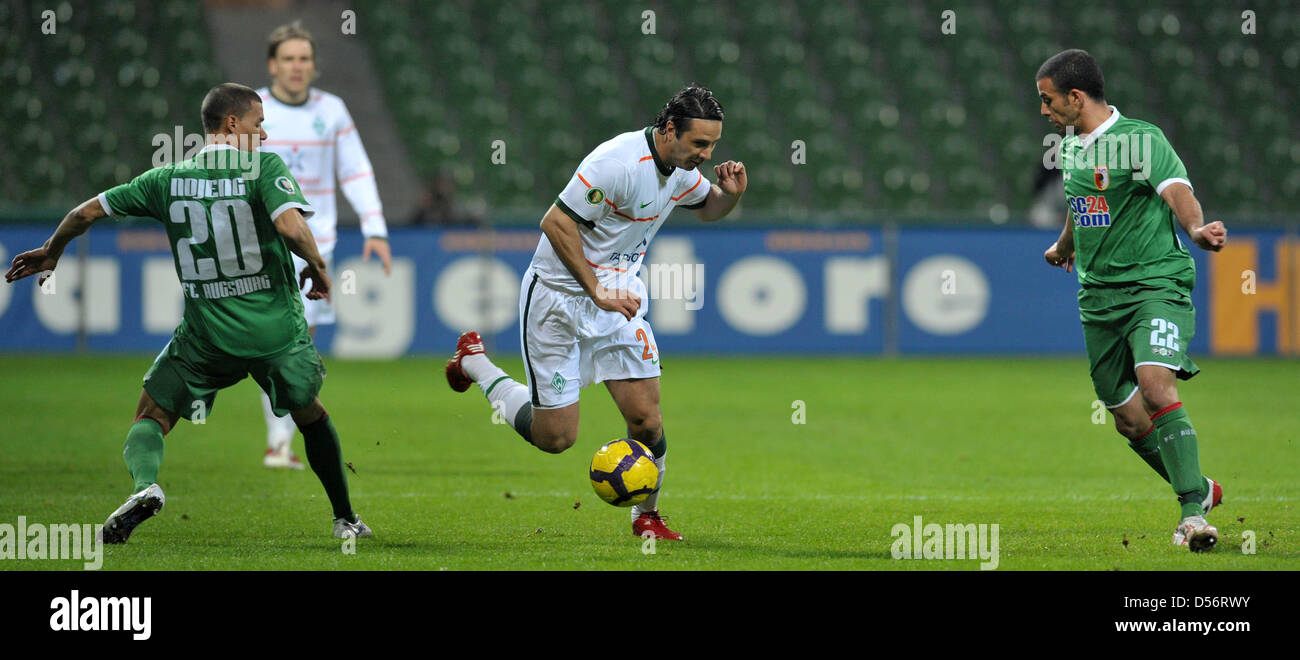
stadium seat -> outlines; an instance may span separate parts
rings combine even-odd
[[[1030,78],[1045,58],[1067,46],[1083,46],[1101,58],[1109,97],[1129,115],[1151,121],[1165,130],[1206,194],[1243,196],[1233,205],[1289,208],[1298,203],[1290,176],[1299,164],[1276,136],[1296,134],[1296,122],[1283,110],[1300,101],[1292,80],[1300,73],[1300,15],[1280,10],[1285,3],[1261,2],[1257,34],[1243,40],[1241,10],[1212,0],[1134,9],[1123,0],[1099,0],[1064,23],[1065,1],[977,0],[956,6],[956,34],[940,34],[943,0],[868,5],[784,0],[667,0],[644,7],[608,0],[503,0],[499,2],[396,0],[357,7],[388,104],[422,178],[446,168],[495,208],[532,207],[555,192],[581,157],[599,141],[649,122],[667,97],[692,80],[711,86],[729,114],[716,158],[742,158],[751,164],[755,185],[745,199],[746,212],[801,208],[838,211],[847,197],[881,212],[917,209],[974,211],[990,201],[1025,210],[1033,200],[1029,184],[1047,126],[1039,116]],[[131,148],[154,133],[192,124],[192,99],[219,78],[202,6],[188,0],[109,0],[81,5],[59,18],[75,28],[39,38],[13,27],[50,4],[31,0],[0,5],[0,82],[9,92],[0,104],[7,113],[46,128],[26,138],[13,132],[0,136],[0,153],[76,139],[78,127],[62,120],[46,126],[51,108],[68,108],[118,141],[115,152],[124,158],[147,159],[150,148]],[[72,154],[52,153],[43,168],[92,188],[111,185],[120,168],[95,160],[86,168]],[[533,163],[528,176],[509,168],[488,175],[482,163],[463,164],[467,154],[494,139],[508,139],[511,159]],[[810,149],[806,166],[784,166],[797,138]],[[1234,147],[1242,178],[1214,176]],[[38,194],[6,182],[3,189],[23,201]],[[640,33],[646,9],[655,11],[655,34]],[[98,153],[105,139],[82,140]]]

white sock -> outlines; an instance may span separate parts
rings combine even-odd
[[[461,359],[461,367],[465,374],[476,382],[487,398],[495,413],[494,422],[509,424],[526,440],[531,443],[531,396],[527,386],[514,380],[482,354],[467,355]],[[519,414],[526,408],[527,414]]]
[[[655,491],[640,504],[632,507],[631,515],[634,520],[643,513],[654,512],[658,509],[657,504],[666,471],[666,454],[655,459],[655,463],[659,470],[658,478]]]
[[[269,397],[265,392],[261,392],[261,399],[267,426],[267,443],[269,449],[278,450],[287,443],[291,441],[297,428],[290,414],[279,418],[273,411]]]
[[[461,359],[461,368],[469,378],[477,383],[485,390],[492,382],[506,374],[489,360],[485,354],[476,354],[466,356]]]

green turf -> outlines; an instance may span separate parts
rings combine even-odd
[[[1180,390],[1200,436],[1202,465],[1226,486],[1226,504],[1209,516],[1222,532],[1218,550],[1197,556],[1168,543],[1178,510],[1170,489],[1133,454],[1109,423],[1095,425],[1086,362],[1081,359],[675,359],[667,364],[662,407],[671,449],[662,510],[688,539],[682,544],[659,543],[651,555],[631,533],[626,512],[597,500],[585,477],[591,451],[622,432],[621,420],[603,386],[585,390],[578,446],[561,455],[543,454],[518,438],[508,426],[491,424],[491,410],[477,389],[458,396],[445,387],[440,361],[328,362],[329,374],[322,398],[342,436],[355,508],[377,533],[348,556],[330,533],[330,508],[311,472],[272,472],[260,467],[265,433],[254,384],[247,380],[220,395],[206,425],[181,424],[169,437],[160,479],[168,499],[163,513],[140,527],[127,545],[106,548],[105,569],[784,569],[971,570],[979,561],[901,561],[891,558],[891,527],[900,522],[999,524],[1000,569],[1299,569],[1300,565],[1295,401],[1296,361],[1201,360],[1203,374]],[[121,502],[132,487],[120,455],[149,357],[0,357],[0,523],[98,523]],[[82,562],[0,560],[0,569],[80,568]],[[1247,529],[1255,533],[1257,555],[1244,555],[1240,548]],[[793,401],[806,403],[806,424],[792,424]],[[504,361],[503,368],[520,375],[518,361]]]

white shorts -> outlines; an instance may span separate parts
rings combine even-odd
[[[300,294],[305,310],[305,317],[309,327],[335,324],[336,320],[335,312],[330,302],[324,299],[316,300],[309,300],[305,295],[309,288],[302,288]],[[295,286],[302,270],[306,267],[306,261],[291,252],[294,268]],[[327,265],[328,274],[333,278],[333,248],[327,250],[322,250],[320,254]]]
[[[578,402],[580,389],[608,380],[651,378],[661,376],[660,357],[651,328],[644,316],[649,303],[644,284],[638,277],[633,279],[634,292],[643,299],[638,314],[628,321],[621,313],[600,310],[587,295],[575,295],[549,288],[529,268],[525,273],[520,292],[521,343],[533,408],[538,409],[562,408]]]

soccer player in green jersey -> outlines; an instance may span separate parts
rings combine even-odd
[[[163,456],[163,438],[182,416],[193,421],[207,418],[218,392],[250,375],[269,396],[278,414],[290,414],[304,436],[308,461],[324,486],[333,509],[335,537],[368,537],[372,532],[351,509],[338,434],[317,396],[325,371],[308,333],[298,289],[310,278],[309,299],[327,299],[331,289],[325,266],[305,219],[314,213],[280,156],[256,150],[265,138],[261,97],[251,88],[227,82],[209,91],[200,107],[208,144],[190,160],[154,168],[79,205],[66,216],[43,247],[17,255],[5,277],[10,282],[55,269],[66,246],[98,220],[110,215],[152,217],[162,222],[172,248],[185,302],[183,317],[172,338],[145,375],[134,423],[127,434],[123,456],[134,483],[134,494],[104,522],[103,541],[124,543],[138,524],[159,512],[166,500],[156,480]],[[300,278],[295,278],[290,251],[308,262]]]
[[[1066,50],[1048,59],[1035,75],[1043,114],[1064,136],[1059,153],[1068,205],[1067,222],[1059,238],[1044,254],[1047,263],[1066,269],[1077,268],[1079,307],[1095,392],[1114,416],[1117,431],[1129,440],[1130,447],[1171,485],[1178,498],[1181,517],[1172,541],[1195,552],[1213,549],[1219,533],[1203,517],[1222,500],[1221,486],[1201,473],[1196,433],[1179,399],[1175,379],[1191,379],[1199,370],[1186,353],[1194,332],[1195,311],[1190,298],[1195,281],[1195,264],[1178,235],[1179,226],[1200,249],[1218,252],[1227,241],[1223,222],[1205,223],[1183,164],[1160,129],[1149,123],[1122,116],[1117,108],[1105,103],[1103,75],[1094,57],[1082,50]]]

